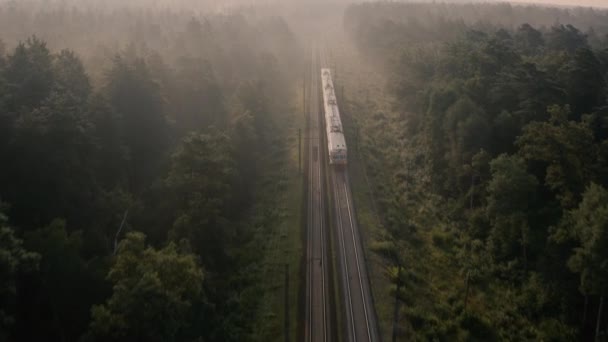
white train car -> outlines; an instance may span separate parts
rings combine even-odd
[[[330,164],[345,165],[347,162],[347,150],[338,106],[336,98],[330,69],[324,67],[321,71],[323,98],[324,103],[325,121],[326,130]]]

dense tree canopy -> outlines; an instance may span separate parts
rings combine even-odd
[[[23,241],[16,237],[13,229],[7,225],[7,217],[0,213],[0,274],[3,280],[0,290],[0,340],[4,341],[9,339],[9,331],[15,323],[17,308],[17,286],[20,275],[35,271],[38,266],[39,255],[35,253],[27,251],[23,246]]]
[[[394,115],[359,115],[357,122],[362,136],[367,136],[362,151],[378,202],[388,237],[381,238],[403,246],[410,255],[410,280],[399,285],[410,289],[400,296],[405,303],[402,316],[402,334],[411,340],[452,339],[456,336],[481,340],[568,339],[588,339],[605,331],[603,255],[605,248],[603,214],[607,181],[605,170],[607,79],[606,42],[596,38],[606,34],[606,27],[598,22],[606,13],[590,11],[558,24],[545,22],[548,8],[503,5],[409,4],[387,3],[349,6],[345,19],[346,30],[360,53],[384,74]],[[353,111],[370,112],[374,105],[353,98]],[[454,278],[462,278],[462,286],[448,286]],[[553,15],[562,19],[571,14],[554,10]],[[421,298],[443,298],[430,304]],[[395,154],[387,145],[400,146]],[[394,265],[394,256],[385,260]],[[408,200],[385,200],[397,197]],[[378,157],[380,149],[387,155]]]
[[[320,12],[294,10],[288,22],[269,6],[200,13],[182,3],[145,9],[138,0],[117,8],[82,1],[72,7],[61,1],[43,5],[30,1],[0,1],[0,341],[240,341],[277,339],[282,323],[276,307],[284,261],[299,263],[299,244],[286,252],[276,247],[296,235],[299,217],[285,209],[290,205],[299,209],[300,176],[293,169],[299,106],[303,62],[310,54],[300,44],[322,31],[331,61],[339,66],[340,101],[351,155],[356,206],[362,225],[376,224],[362,235],[381,259],[387,282],[371,277],[375,294],[389,293],[396,337],[411,340],[585,340],[605,335],[608,230],[608,31],[606,11],[579,8],[561,9],[503,4],[374,2],[349,6],[338,18],[326,2]],[[370,196],[374,213],[361,203]],[[307,34],[299,36],[292,32],[295,24]],[[351,43],[357,60],[347,59]],[[359,185],[370,186],[362,196]]]
[[[119,246],[115,262],[107,276],[113,285],[113,293],[104,305],[93,306],[91,327],[87,339],[94,341],[174,341],[183,339],[188,325],[195,323],[191,320],[193,307],[198,302],[205,302],[202,294],[203,272],[194,254],[187,254],[179,251],[174,243],[160,250],[145,246],[145,236],[140,233],[129,233]]]
[[[274,130],[274,120],[285,120],[286,101],[269,96],[274,91],[288,95],[300,64],[297,43],[284,19],[245,12],[226,15],[195,16],[161,9],[124,12],[102,9],[91,12],[77,6],[69,15],[58,4],[39,10],[38,36],[22,36],[25,31],[1,29],[0,38],[11,44],[0,44],[0,214],[0,340],[21,341],[109,341],[247,340],[257,328],[249,317],[265,307],[259,294],[263,284],[251,281],[261,275],[264,252],[250,242],[260,234],[252,222],[256,202],[275,190],[260,187],[256,175],[287,159],[283,151],[261,162],[256,158],[272,143],[288,141]],[[13,4],[13,16],[27,15],[34,4]],[[73,24],[59,44],[52,33]],[[0,4],[0,26],[5,27],[7,4]],[[52,29],[45,22],[49,20],[65,27]]]

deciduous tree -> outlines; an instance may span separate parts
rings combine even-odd
[[[190,325],[195,323],[190,320],[192,313],[193,304],[203,300],[203,272],[194,255],[181,252],[173,243],[159,250],[146,246],[144,234],[134,232],[128,234],[120,244],[116,260],[107,277],[113,283],[113,295],[103,304],[92,307],[93,318],[85,340],[92,341],[178,341],[184,338],[185,331]]]

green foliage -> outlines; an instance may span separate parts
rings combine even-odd
[[[28,39],[26,43],[21,43],[17,46],[12,54],[8,56],[7,64],[3,71],[4,76],[9,86],[9,95],[7,101],[8,110],[12,112],[17,112],[23,109],[31,109],[41,104],[44,99],[49,95],[53,87],[54,77],[52,68],[53,58],[45,43],[34,36]]]
[[[515,39],[518,49],[527,55],[535,55],[539,53],[541,48],[545,45],[545,41],[541,32],[537,30],[527,23],[525,23],[518,28],[515,34]]]
[[[593,51],[588,48],[581,47],[575,51],[573,58],[563,65],[558,72],[568,96],[567,100],[576,116],[575,119],[580,120],[582,114],[589,114],[598,107],[604,105],[606,87],[604,75],[602,75],[600,62]]]
[[[83,102],[87,100],[92,91],[92,88],[88,76],[86,75],[84,67],[81,61],[72,50],[62,50],[57,56],[54,62],[53,68],[53,72],[55,76],[55,88],[58,93],[67,93],[74,97],[76,101],[80,101]]]
[[[82,231],[67,233],[65,221],[57,219],[46,227],[25,234],[25,244],[28,248],[41,256],[40,261],[39,271],[30,281],[29,285],[22,290],[20,304],[26,307],[37,307],[36,312],[22,312],[21,324],[39,327],[34,331],[25,332],[30,340],[36,340],[46,338],[53,339],[63,337],[70,340],[76,340],[83,334],[90,318],[89,312],[92,305],[103,300],[109,291],[103,275],[107,270],[107,263],[104,259],[96,257],[86,259],[82,257],[91,251],[85,251],[85,238]]]
[[[202,256],[205,265],[215,270],[221,266],[225,255],[224,247],[231,237],[231,231],[226,219],[232,202],[233,186],[236,174],[229,137],[212,129],[209,134],[193,133],[185,138],[172,159],[171,167],[166,182],[174,196],[177,206],[179,210],[170,234],[171,241],[179,241],[183,239],[189,242],[197,253]]]
[[[15,313],[17,310],[17,294],[18,276],[33,272],[37,270],[40,257],[39,254],[26,250],[23,246],[22,240],[16,237],[13,229],[8,226],[8,219],[4,214],[0,212],[0,278],[3,279],[0,289],[0,341],[9,341],[9,332],[15,322]]]
[[[490,163],[492,178],[487,186],[488,196],[487,212],[492,217],[515,215],[526,211],[534,201],[534,196],[538,183],[534,176],[527,173],[524,161],[520,158],[503,154],[496,158]]]
[[[466,340],[473,341],[494,341],[498,340],[498,336],[488,320],[473,313],[466,312],[460,319],[460,323],[462,327],[469,332]]]
[[[586,190],[578,207],[570,212],[570,218],[572,226],[568,228],[577,245],[568,261],[568,268],[580,275],[580,289],[583,294],[603,294],[608,284],[608,255],[605,248],[608,243],[608,191],[599,185],[592,183]]]
[[[261,81],[249,81],[241,84],[236,92],[236,96],[237,104],[241,106],[244,110],[248,111],[253,120],[253,126],[259,139],[267,142],[269,138],[263,133],[268,132],[268,125],[270,124],[269,115],[270,112],[269,107],[268,93],[263,82]]]
[[[239,341],[252,337],[252,316],[275,291],[256,284],[270,249],[261,249],[251,241],[260,234],[249,220],[275,201],[263,201],[259,209],[252,209],[261,196],[269,196],[258,176],[290,158],[283,152],[288,141],[274,129],[277,115],[289,112],[292,83],[300,65],[297,41],[283,19],[249,14],[211,15],[199,20],[189,15],[159,11],[128,12],[116,17],[116,12],[85,11],[75,6],[69,19],[52,6],[39,9],[39,23],[49,20],[58,24],[43,30],[50,46],[68,46],[75,50],[50,51],[45,41],[33,37],[7,51],[0,43],[0,198],[12,204],[7,212],[18,236],[23,237],[26,248],[40,254],[40,270],[34,274],[21,274],[23,263],[10,259],[15,266],[7,276],[8,298],[2,295],[1,339],[20,341],[75,341],[89,328],[85,338],[96,340],[206,340]],[[138,263],[136,274],[115,270],[105,279],[117,243],[135,226],[147,233],[150,245],[142,253],[120,252],[116,259]],[[5,4],[0,4],[0,28],[19,17],[25,21],[9,30],[0,29],[6,41],[15,42],[32,27],[20,9],[8,20]],[[203,294],[201,277],[199,262],[208,272],[207,290]],[[266,225],[274,230],[280,223],[271,210]],[[267,325],[276,328],[281,317],[277,315]],[[69,21],[73,25],[69,32],[59,33]],[[102,24],[91,30],[91,20]]]
[[[221,90],[216,80],[211,67],[208,62],[200,59],[188,58],[181,58],[178,63],[178,69],[176,73],[176,83],[171,92],[172,100],[178,109],[175,119],[179,125],[178,129],[183,133],[200,130],[211,125],[221,126],[225,124],[224,105]]]
[[[151,182],[157,172],[161,158],[164,153],[168,143],[168,126],[165,115],[165,105],[160,90],[159,84],[152,78],[149,68],[144,60],[138,59],[132,62],[126,60],[120,56],[116,56],[112,68],[107,75],[107,83],[105,91],[111,105],[121,117],[125,144],[127,148],[129,160],[127,171],[130,190],[134,192],[140,191]]]
[[[86,107],[86,117],[92,126],[90,134],[93,141],[93,149],[92,153],[94,157],[93,163],[97,182],[105,189],[111,189],[117,187],[127,187],[127,167],[130,154],[125,142],[125,138],[126,130],[122,123],[121,115],[116,112],[102,95],[97,94],[90,97]]]
[[[547,35],[547,47],[551,49],[565,51],[569,53],[573,53],[579,49],[588,47],[587,43],[586,36],[575,27],[569,24],[565,25],[556,25],[552,27],[550,32]]]
[[[120,244],[115,262],[107,276],[113,285],[113,293],[105,304],[94,306],[92,310],[93,317],[87,339],[93,341],[104,341],[109,339],[117,341],[143,340],[148,341],[180,341],[189,325],[194,304],[203,300],[203,272],[194,254],[180,252],[173,243],[160,250],[145,246],[145,236],[140,233],[129,233]]]
[[[5,197],[13,203],[12,217],[19,222],[31,226],[42,225],[59,213],[80,219],[79,214],[71,205],[76,202],[90,200],[95,191],[95,186],[91,183],[90,164],[91,141],[88,135],[89,126],[81,111],[81,107],[64,94],[53,92],[38,108],[24,113],[10,125],[12,139],[5,145],[0,157],[8,166],[0,179]],[[31,213],[28,208],[36,208],[37,213]],[[66,174],[71,174],[70,179],[62,176]],[[53,153],[60,149],[61,153]]]
[[[547,187],[557,193],[557,197],[564,208],[570,208],[577,203],[586,184],[594,179],[598,146],[594,142],[593,135],[585,122],[567,121],[570,111],[568,107],[551,106],[548,110],[551,116],[549,122],[534,122],[524,127],[523,132],[516,142],[519,148],[519,154],[530,163],[539,179],[543,179]]]
[[[409,340],[570,340],[591,338],[593,318],[600,319],[599,332],[605,330],[599,311],[587,309],[599,304],[604,288],[603,253],[608,247],[602,236],[607,164],[606,97],[606,43],[597,34],[606,34],[602,11],[574,16],[569,12],[537,7],[483,4],[374,3],[349,6],[344,17],[345,27],[359,51],[371,64],[379,82],[387,80],[389,92],[374,92],[372,81],[349,79],[354,91],[371,93],[375,101],[352,100],[359,136],[364,137],[360,149],[383,226],[374,249],[393,269],[397,260],[412,277],[389,277],[393,283],[402,280],[406,289],[399,334]],[[410,253],[417,256],[416,261],[404,262]],[[592,26],[587,35],[578,28]],[[386,248],[386,241],[399,248]],[[368,115],[383,110],[383,116]]]

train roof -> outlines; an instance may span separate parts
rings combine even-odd
[[[344,137],[343,133],[339,132],[330,132],[328,135],[328,143],[330,150],[330,151],[338,149],[342,149],[342,150],[346,149],[345,137]]]
[[[324,108],[328,141],[328,146],[330,153],[337,150],[346,150],[345,138],[343,133],[339,110],[336,98],[330,69],[328,68],[321,68]]]
[[[330,69],[326,68],[321,68],[322,79],[323,97],[325,109],[326,124],[329,131],[334,132],[342,132],[342,125],[338,106],[337,101],[334,90]]]

